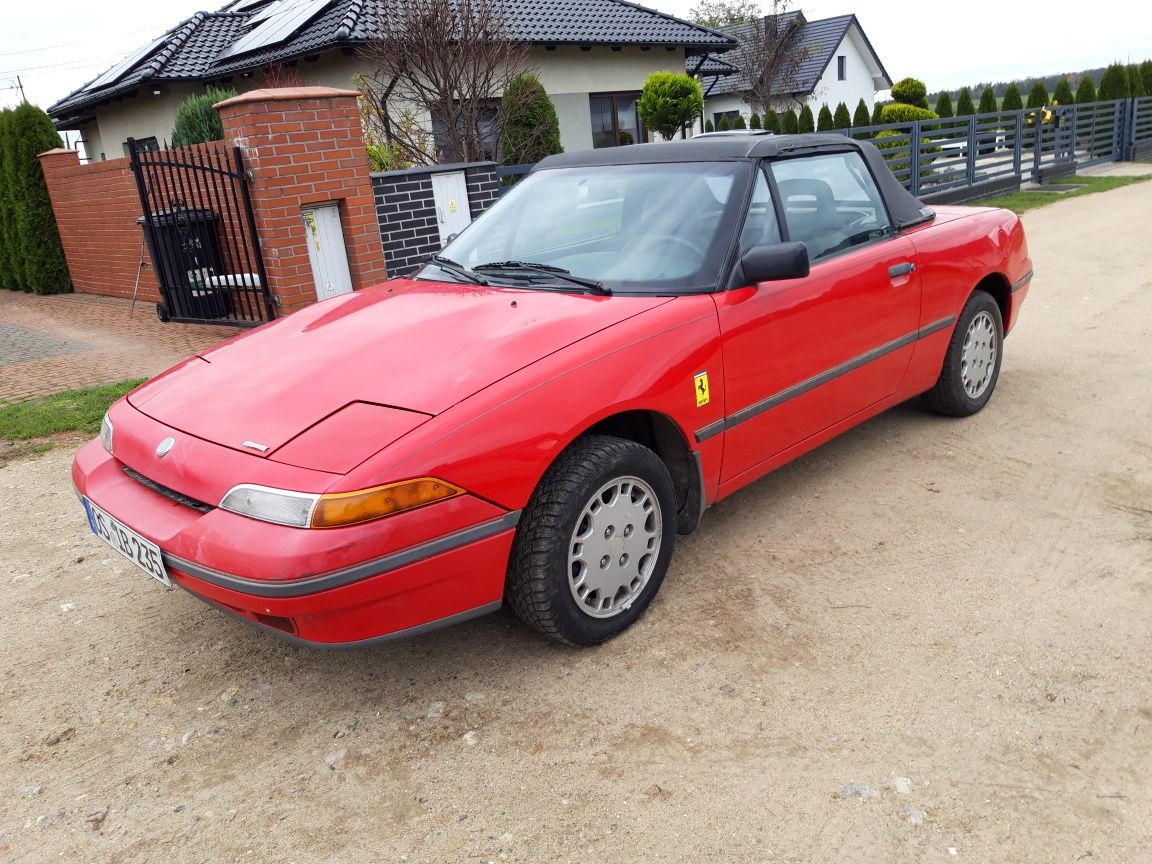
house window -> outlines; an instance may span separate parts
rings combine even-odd
[[[846,81],[846,55],[839,55],[837,58],[837,77],[839,81]]]
[[[741,113],[739,109],[725,111],[715,112],[713,116],[714,129],[720,129],[721,120],[726,118],[730,128],[735,128],[734,123]]]
[[[158,152],[160,148],[157,138],[154,135],[149,137],[136,139],[136,147],[138,152]],[[130,152],[128,143],[126,140],[123,144],[124,155],[128,156]]]
[[[499,113],[499,100],[490,100],[480,110],[478,121],[481,138],[480,145],[481,151],[476,157],[482,160],[496,161],[498,157],[499,133],[498,117]],[[469,161],[466,154],[458,153],[448,137],[448,123],[442,112],[434,110],[431,115],[434,144],[441,162],[449,163]]]
[[[594,148],[612,147],[644,142],[648,140],[647,132],[639,118],[636,107],[640,93],[624,93],[622,94],[598,94],[590,96],[590,107],[593,143]]]

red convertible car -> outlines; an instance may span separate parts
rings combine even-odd
[[[549,158],[415,274],[309,307],[183,362],[110,407],[99,438],[78,452],[72,474],[93,531],[163,584],[176,586],[267,630],[311,644],[350,645],[414,634],[509,605],[529,626],[569,644],[592,645],[618,634],[642,616],[663,582],[677,534],[695,530],[706,507],[854,425],[919,393],[931,410],[960,417],[983,409],[997,384],[1004,335],[1014,325],[1033,273],[1023,230],[1014,214],[993,208],[927,207],[900,187],[874,146],[835,135],[718,138],[566,154]]]

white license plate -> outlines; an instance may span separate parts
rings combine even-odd
[[[159,547],[105,512],[86,498],[81,498],[92,531],[114,549],[167,587],[171,587],[171,582],[163,564],[161,551]]]

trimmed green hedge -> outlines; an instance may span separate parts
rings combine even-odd
[[[931,110],[904,103],[891,103],[884,106],[881,116],[883,124],[906,123],[921,120],[937,119],[938,115]]]
[[[502,124],[500,146],[501,155],[504,165],[533,164],[548,156],[564,152],[561,144],[557,113],[552,102],[538,78],[530,73],[522,73],[511,81],[501,101]]]
[[[954,114],[958,117],[970,116],[976,113],[975,107],[973,101],[971,91],[969,87],[963,87],[959,93]]]
[[[188,97],[178,107],[175,123],[171,137],[171,146],[176,147],[221,140],[225,137],[219,113],[213,108],[214,104],[237,95],[237,91],[232,88],[226,89],[208,88],[205,92]]]

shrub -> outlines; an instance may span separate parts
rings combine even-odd
[[[816,130],[822,132],[831,131],[834,127],[834,122],[832,113],[827,104],[824,102],[819,111],[817,121]]]
[[[24,102],[11,112],[3,126],[3,139],[0,143],[0,165],[4,174],[5,221],[7,222],[4,260],[10,275],[15,277],[13,287],[39,294],[51,294],[71,291],[71,284],[54,214],[38,155],[45,151],[61,147],[62,141],[51,120],[43,110]]]
[[[700,83],[688,74],[658,71],[649,74],[637,104],[638,114],[648,128],[660,133],[666,140],[670,140],[686,124],[691,122],[703,112],[703,95]]]
[[[731,126],[733,130],[742,130],[747,128],[747,124],[742,113],[737,113],[732,122]]]
[[[798,119],[798,128],[800,133],[810,133],[815,131],[815,126],[813,114],[810,106],[806,104],[801,109]]]
[[[753,111],[750,118],[749,125],[750,129],[759,130],[763,128],[760,113]]]
[[[1075,93],[1075,100],[1077,104],[1085,104],[1097,101],[1097,92],[1092,77],[1085,73]]]
[[[711,119],[706,119],[704,126],[704,132],[714,132],[715,128],[713,123]]]
[[[879,125],[883,123],[883,112],[884,104],[879,103],[875,103],[871,120],[872,125]]]
[[[1014,81],[1006,88],[1001,105],[1002,110],[1006,112],[1022,110],[1024,106],[1019,88]]]
[[[1075,102],[1075,98],[1068,80],[1066,77],[1062,77],[1057,83],[1052,96],[1053,104],[1070,105]]]
[[[1141,73],[1140,66],[1133,64],[1127,67],[1127,73],[1129,88],[1129,96],[1137,98],[1149,95],[1145,87]]]
[[[893,86],[891,91],[893,100],[897,102],[925,109],[929,108],[926,97],[927,92],[925,84],[917,79],[909,77],[896,82]]]
[[[191,96],[184,100],[178,108],[174,128],[171,135],[171,145],[177,147],[220,140],[224,137],[223,127],[218,112],[212,107],[214,104],[237,95],[236,89],[226,89],[209,88],[203,93]]]
[[[1152,58],[1140,64],[1139,69],[1144,89],[1146,95],[1152,96]]]
[[[500,149],[502,160],[505,165],[533,164],[548,156],[562,152],[557,114],[554,106],[538,78],[530,73],[521,73],[510,82],[501,101],[501,126]]]
[[[799,124],[797,115],[794,109],[790,108],[780,115],[782,131],[785,134],[795,134],[799,132]]]
[[[1026,108],[1031,109],[1042,108],[1049,104],[1049,94],[1043,82],[1039,80],[1032,85],[1029,91]]]
[[[882,116],[882,122],[886,124],[899,123],[907,123],[915,121],[937,119],[937,114],[930,110],[903,103],[891,103],[883,107]]]
[[[846,130],[850,129],[852,122],[851,116],[845,102],[840,102],[836,107],[833,118],[833,128],[839,130]]]
[[[970,116],[976,113],[975,107],[973,101],[970,88],[965,87],[960,90],[956,104],[954,115],[958,117]]]
[[[721,117],[717,125],[716,131],[730,131],[732,127],[728,115],[724,113]]]
[[[853,115],[851,124],[853,128],[861,128],[871,125],[871,117],[865,101],[861,97],[857,105]]]
[[[955,113],[953,107],[950,95],[948,91],[942,91],[938,96],[935,107],[935,112],[939,117],[944,118],[953,117]]]
[[[776,111],[770,108],[766,108],[763,117],[763,128],[775,134],[781,134],[781,129],[780,118]]]
[[[983,114],[995,113],[999,107],[995,92],[991,86],[986,86],[982,92],[979,102],[978,113]]]
[[[1102,102],[1127,98],[1129,94],[1128,77],[1125,69],[1120,63],[1113,63],[1107,67],[1101,79],[1098,90],[1098,99]]]
[[[906,174],[910,172],[910,163],[908,150],[911,140],[911,134],[894,130],[883,130],[874,137],[875,146],[879,149],[890,169],[894,172],[901,171]],[[930,177],[933,173],[932,164],[936,157],[932,155],[941,152],[941,148],[937,146],[923,147],[920,157],[920,178]]]
[[[22,273],[17,274],[16,241],[14,233],[15,225],[15,198],[10,189],[7,166],[11,164],[13,158],[10,154],[14,142],[10,131],[13,120],[13,111],[5,107],[0,113],[0,288],[20,290],[23,284]]]

